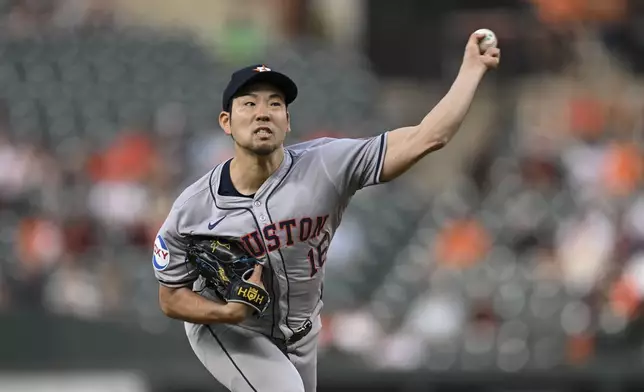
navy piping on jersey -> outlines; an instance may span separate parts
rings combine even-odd
[[[380,141],[379,152],[378,156],[376,169],[374,175],[374,184],[378,184],[379,182],[379,175],[381,172],[381,162],[383,157],[383,153],[385,142],[384,137],[385,139],[385,135],[383,132],[380,137]]]
[[[252,390],[252,391],[257,392],[257,389],[251,384],[249,380],[241,370],[229,353],[225,348],[220,340],[213,331],[209,325],[206,325],[210,333],[216,341],[233,365],[241,375],[246,382]]]
[[[257,219],[254,214],[252,210],[246,207],[233,207],[229,208],[221,207],[217,205],[216,197],[212,188],[212,178],[217,168],[216,166],[212,171],[209,180],[209,185],[211,196],[215,205],[218,209],[231,211],[234,210],[244,210],[251,214],[253,218],[257,230],[261,233]],[[275,323],[275,306],[277,301],[272,301],[272,313],[271,332],[271,336],[274,337]],[[271,287],[271,292],[272,298],[275,298],[274,283],[273,278],[272,265],[270,269]],[[267,253],[267,259],[270,266],[271,264],[271,258]],[[266,244],[263,245],[266,246]]]
[[[289,326],[289,322],[288,320],[290,312],[290,286],[287,269],[281,249],[278,248],[278,253],[281,259],[284,272],[286,279],[287,286],[286,295],[287,303],[286,320],[286,324],[289,329],[293,333],[294,333],[293,329]],[[291,164],[284,175],[270,193],[266,197],[265,205],[269,220],[271,224],[274,224],[268,205],[270,198],[278,187],[280,186],[282,182],[290,172],[294,165],[294,158],[291,152],[287,150],[287,151],[291,157]],[[263,237],[263,230],[261,234]]]

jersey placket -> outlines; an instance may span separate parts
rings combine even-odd
[[[288,313],[288,282],[281,255],[274,253],[270,254],[264,229],[268,225],[272,224],[269,211],[266,207],[266,198],[261,198],[253,201],[252,204],[253,211],[257,218],[260,226],[261,236],[263,238],[264,246],[267,255],[271,260],[270,265],[276,277],[279,290],[278,296],[275,300],[277,303],[279,311],[279,321],[277,327],[284,333],[283,325],[288,328],[288,323],[287,319]]]

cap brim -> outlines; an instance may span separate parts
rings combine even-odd
[[[295,83],[287,76],[278,72],[271,71],[269,72],[258,72],[247,80],[239,87],[234,95],[235,96],[243,89],[252,84],[261,83],[266,83],[272,85],[281,91],[284,95],[285,103],[288,104],[292,103],[296,98],[298,94],[298,89]]]

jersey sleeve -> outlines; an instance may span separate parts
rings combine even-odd
[[[177,211],[173,209],[168,216],[159,231],[155,239],[153,249],[152,262],[156,279],[163,285],[168,287],[175,288],[190,286],[197,280],[198,274],[196,270],[185,262],[186,248],[182,237],[179,233],[178,226]]]
[[[342,193],[348,192],[352,193],[362,188],[380,183],[380,176],[385,156],[387,133],[374,137],[359,139],[352,139],[346,138],[333,140],[319,148],[323,165],[328,175],[338,191]]]

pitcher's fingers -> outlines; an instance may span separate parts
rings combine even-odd
[[[476,33],[471,34],[468,41],[469,41],[468,44],[473,44],[478,45],[481,40],[486,37],[485,33],[478,33],[474,32]]]
[[[256,264],[253,270],[253,272],[249,280],[258,283],[256,282],[261,282],[261,277],[263,269],[263,267],[260,263]]]
[[[500,49],[496,47],[491,47],[487,49],[484,54],[493,57],[500,57],[500,53],[501,53]]]

